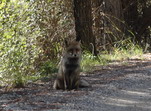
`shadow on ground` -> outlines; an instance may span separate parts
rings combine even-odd
[[[64,110],[68,110],[73,111],[71,110],[98,111],[151,111],[151,61],[147,60],[139,60],[133,59],[127,61],[119,62],[113,61],[115,62],[105,67],[98,67],[95,71],[90,74],[82,75],[82,78],[88,81],[92,86],[92,87],[80,89],[76,91],[60,91],[62,90],[57,91],[52,89],[52,85],[54,80],[47,82],[41,82],[41,81],[34,83],[29,83],[26,88],[14,89],[7,92],[4,91],[4,88],[0,88],[0,110],[25,110],[29,111],[33,110],[48,111],[53,109]]]

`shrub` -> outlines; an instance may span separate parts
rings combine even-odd
[[[27,2],[22,1],[18,0],[18,2],[16,1],[12,1],[8,2],[4,1],[3,2],[0,7],[1,12],[0,15],[0,24],[1,30],[0,37],[1,35],[0,44],[0,51],[1,49],[0,56],[1,56],[0,61],[1,66],[0,69],[0,75],[3,79],[1,80],[3,84],[11,86],[12,85],[16,87],[20,87],[24,85],[25,84],[27,80],[25,79],[27,75],[31,75],[36,73],[36,71],[33,63],[39,52],[38,48],[36,45],[36,37],[40,35],[40,33],[38,27],[36,28],[35,22],[32,18],[34,10],[31,8],[29,3]]]

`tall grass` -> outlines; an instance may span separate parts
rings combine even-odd
[[[143,49],[137,45],[134,45],[131,41],[127,40],[129,41],[122,41],[120,44],[120,45],[113,47],[111,52],[100,52],[98,56],[99,57],[96,57],[89,53],[84,53],[83,55],[82,64],[81,62],[82,71],[87,72],[95,70],[95,66],[101,66],[109,64],[110,62],[118,60],[118,61],[122,61],[130,58],[134,56],[139,55],[139,56],[143,54]]]

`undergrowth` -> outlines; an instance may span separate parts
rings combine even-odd
[[[130,44],[119,46],[113,47],[111,52],[100,52],[97,57],[92,54],[85,51],[83,53],[81,64],[82,73],[83,72],[91,72],[97,68],[98,67],[107,65],[113,61],[117,61],[116,60],[120,61],[125,60],[132,57],[132,56],[141,55],[143,54],[142,48],[141,48],[138,46],[131,43],[128,43]],[[52,78],[53,73],[57,73],[58,71],[58,66],[57,68],[58,62],[56,59],[55,61],[51,61],[43,62],[43,63],[40,67],[38,72],[35,74],[30,74],[23,76],[22,74],[18,74],[16,78],[13,82],[13,84],[17,84],[14,86],[22,87],[20,86],[24,86],[24,83],[32,82],[37,80],[40,79],[47,77]],[[1,76],[0,78],[0,81],[4,80]]]
[[[128,44],[127,45],[127,46],[122,45],[121,47],[113,47],[113,50],[110,52],[100,52],[98,55],[98,57],[96,57],[91,54],[86,52],[85,54],[84,52],[82,63],[81,62],[82,71],[87,72],[95,70],[95,67],[98,66],[103,66],[108,64],[113,61],[117,61],[115,60],[121,61],[131,58],[133,56],[139,55],[140,57],[143,53],[143,52],[142,48],[137,45],[132,44],[134,43],[130,43]]]
[[[40,69],[41,75],[48,75],[52,73],[56,73],[58,71],[57,66],[57,65],[56,61],[47,61],[41,65]]]

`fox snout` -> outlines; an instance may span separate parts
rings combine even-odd
[[[71,49],[67,52],[69,53],[71,57],[79,57],[80,54],[80,50],[78,49]]]
[[[74,57],[78,56],[76,55],[78,54],[74,54]]]
[[[78,57],[78,54],[72,54],[73,57]]]

